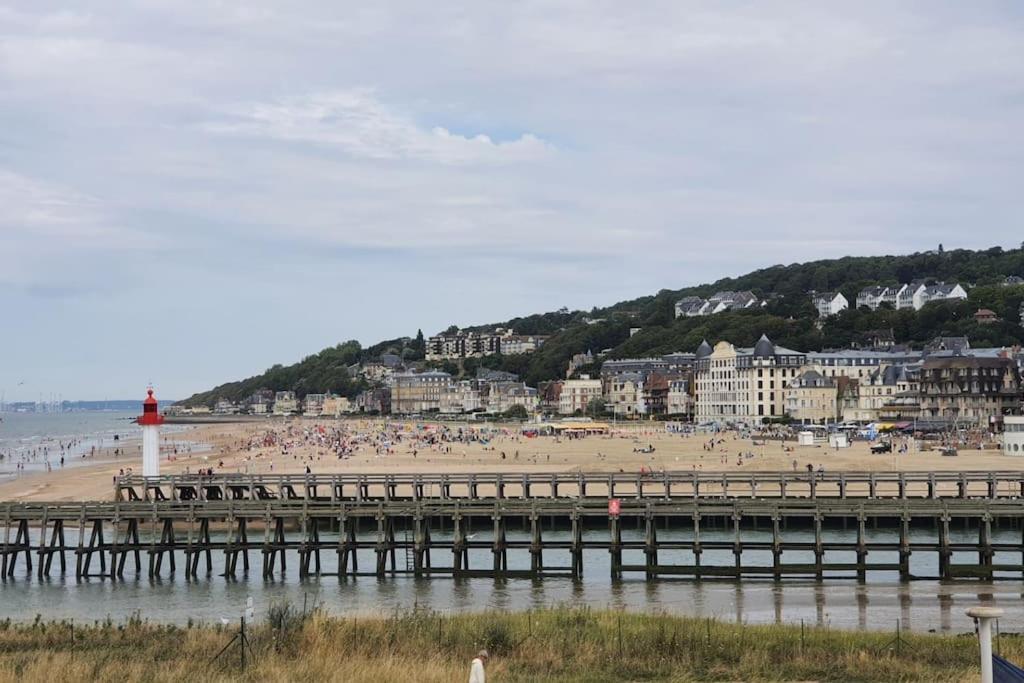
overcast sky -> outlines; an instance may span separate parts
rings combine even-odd
[[[1024,149],[1024,4],[1017,2],[632,2],[587,0],[530,2],[229,2],[225,0],[99,0],[89,3],[0,0],[0,388],[8,401],[60,394],[65,398],[133,398],[151,381],[165,398],[179,398],[354,337],[362,342],[560,308],[588,308],[774,264],[837,256],[1018,244],[1023,238],[1021,173]]]

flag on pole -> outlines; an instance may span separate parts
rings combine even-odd
[[[1001,657],[997,655],[993,655],[993,683],[1024,683],[1024,670]]]

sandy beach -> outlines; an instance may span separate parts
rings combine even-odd
[[[743,438],[734,433],[684,435],[667,433],[662,423],[615,425],[610,435],[573,438],[546,436],[527,438],[516,424],[443,423],[371,420],[268,419],[264,421],[200,426],[163,437],[161,472],[167,474],[190,472],[212,467],[215,472],[264,473],[302,473],[308,468],[315,473],[518,471],[611,471],[636,472],[644,469],[688,471],[801,471],[809,465],[829,471],[905,471],[1024,470],[1024,459],[1004,457],[992,444],[985,450],[961,448],[957,457],[944,457],[934,451],[919,451],[910,443],[908,453],[870,454],[868,442],[859,441],[840,451],[826,446],[798,446],[791,440],[785,442]],[[121,470],[142,470],[137,440],[130,440],[121,445],[126,454],[114,456],[111,448],[97,454],[90,463],[51,472],[28,473],[0,484],[0,501],[67,501],[112,499],[114,479]],[[458,438],[461,429],[466,441],[446,440]],[[638,452],[653,447],[653,453]]]

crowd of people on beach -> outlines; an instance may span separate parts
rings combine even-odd
[[[200,439],[179,440],[166,434],[161,444],[161,461],[172,462],[184,455],[183,473],[209,475],[216,473],[254,474],[336,471],[353,458],[364,468],[378,460],[399,463],[419,462],[428,467],[485,467],[489,465],[573,467],[595,462],[622,472],[631,470],[645,476],[680,468],[714,471],[729,469],[789,469],[824,475],[824,462],[806,462],[796,454],[812,455],[812,450],[797,447],[797,428],[771,425],[760,428],[705,429],[692,425],[670,427],[654,423],[623,425],[617,428],[561,430],[544,425],[476,424],[379,419],[318,421],[295,419],[264,421],[222,431],[205,431]],[[138,442],[107,436],[44,440],[29,447],[0,449],[0,475],[62,468],[70,461],[117,458],[142,450]],[[887,434],[894,456],[908,453],[913,442],[909,435]],[[115,476],[132,473],[133,458],[128,458]],[[687,444],[678,448],[674,445],[677,439]],[[579,446],[581,439],[594,444]],[[860,438],[850,434],[851,442]]]
[[[0,465],[13,464],[16,473],[20,473],[38,466],[48,472],[55,468],[63,468],[70,455],[81,445],[82,439],[72,438],[66,441],[62,439],[46,439],[40,444],[25,448],[0,450]],[[82,459],[95,454],[95,445],[90,450],[81,452]]]

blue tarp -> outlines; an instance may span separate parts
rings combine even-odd
[[[994,683],[1024,683],[1024,670],[997,655],[993,655],[993,679]]]

